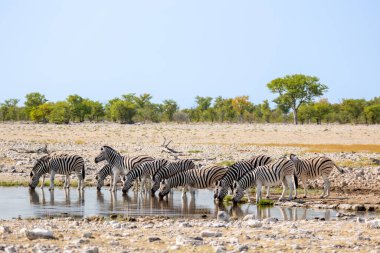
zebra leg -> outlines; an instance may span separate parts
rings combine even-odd
[[[115,192],[117,188],[116,187],[116,183],[117,185],[118,178],[120,175],[121,174],[117,171],[115,171],[113,177],[112,187],[112,191]]]
[[[43,189],[44,188],[45,180],[45,174],[42,175],[42,180],[41,187],[39,188]]]
[[[295,181],[295,177],[294,174],[292,178],[293,180],[293,188],[295,192],[294,200],[295,199],[297,199],[297,189]]]
[[[283,190],[281,195],[279,199],[279,201],[283,200],[285,192],[286,192],[287,188],[287,181],[285,176],[282,180],[282,182]]]
[[[109,191],[112,191],[113,181],[113,175],[111,174],[110,182],[110,186]]]
[[[303,198],[307,198],[307,181],[306,177],[302,177],[302,179],[301,180],[304,187],[304,194]]]
[[[266,199],[269,199],[270,195],[270,186],[267,186],[267,190]]]
[[[330,183],[328,178],[327,177],[323,177],[324,181],[324,189],[323,194],[319,197],[324,198],[329,196],[329,191]]]
[[[49,191],[54,190],[54,183],[55,171],[53,170],[51,170],[50,179],[50,185],[49,190],[51,190]]]
[[[256,189],[256,203],[258,204],[261,199],[261,191],[262,187],[261,183],[258,183]]]
[[[65,176],[65,188],[70,188],[70,174],[69,174]],[[78,177],[78,187],[80,183],[79,178]]]
[[[195,189],[191,187],[189,187],[189,191],[191,195],[191,198],[195,198]]]
[[[182,190],[182,198],[185,198],[186,197],[187,187],[188,186],[184,186]]]
[[[288,187],[290,192],[289,195],[289,200],[291,200],[294,198],[292,197],[293,191],[293,186],[294,182],[292,181],[293,177],[293,175],[289,175],[285,177],[287,182]]]

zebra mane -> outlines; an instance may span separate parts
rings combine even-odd
[[[109,149],[113,151],[119,155],[121,155],[117,150],[107,145],[105,145],[101,147],[104,148]]]

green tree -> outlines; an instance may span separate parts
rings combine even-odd
[[[322,99],[318,102],[313,104],[314,112],[314,117],[316,118],[317,122],[317,124],[321,124],[322,120],[325,119],[328,114],[331,110],[331,105],[328,101],[327,99]]]
[[[65,101],[62,101],[51,104],[51,109],[49,113],[46,117],[47,119],[50,123],[61,124],[68,124],[70,120],[71,116],[70,111],[70,105]]]
[[[366,100],[362,99],[343,99],[342,103],[341,104],[341,111],[343,119],[343,122],[346,123],[354,121],[354,123],[360,123],[360,119],[361,117],[365,118],[364,112],[364,108],[366,105]]]
[[[86,98],[83,102],[87,108],[90,108],[90,112],[87,114],[87,118],[91,121],[98,121],[105,116],[105,110],[102,103],[98,102],[99,101],[94,101],[87,99]]]
[[[75,94],[73,95],[69,95],[66,100],[68,103],[70,107],[71,117],[73,120],[74,121],[78,120],[80,122],[84,122],[86,116],[90,114],[91,112],[91,108],[87,105],[86,100],[81,97],[81,96]]]
[[[179,108],[177,103],[173,100],[169,99],[171,100],[164,100],[162,106],[163,119],[167,121],[171,121],[173,120],[173,116],[175,112],[177,112]]]
[[[229,122],[234,121],[237,116],[232,104],[232,99],[230,98],[225,99],[220,96],[216,98],[215,99],[213,107],[215,115],[216,120],[220,122],[224,122],[229,121]]]
[[[5,103],[0,104],[0,109],[3,121],[14,120],[12,121],[18,120],[18,115],[19,109],[17,106],[19,99],[8,99],[3,102]]]
[[[111,118],[113,121],[117,121],[123,124],[128,123],[133,123],[133,117],[135,116],[136,112],[136,105],[129,101],[119,100],[121,99],[117,100],[114,100],[110,106],[110,114]]]
[[[366,117],[372,124],[376,124],[380,123],[380,102],[379,104],[375,104],[368,106],[364,108],[364,112],[366,116]]]
[[[238,96],[233,99],[232,100],[232,106],[233,108],[236,112],[238,116],[240,122],[242,122],[245,115],[245,118],[249,117],[250,113],[251,113],[253,108],[253,104],[248,100],[249,98],[249,96]]]
[[[261,113],[261,117],[264,121],[264,122],[268,123],[270,122],[271,114],[272,114],[271,111],[268,100],[264,100],[262,104],[261,104],[259,108]]]
[[[303,123],[304,125],[305,121],[309,124],[310,124],[312,119],[315,115],[315,111],[314,104],[310,103],[311,104],[304,104],[299,107],[298,114],[299,121],[300,121],[302,125]]]
[[[30,115],[32,111],[37,109],[37,107],[47,102],[47,100],[44,95],[37,92],[32,92],[34,93],[29,93],[25,96],[26,100],[24,103],[26,111],[30,118],[31,118]]]
[[[48,117],[52,110],[53,110],[54,104],[50,102],[51,103],[47,102],[38,106],[36,109],[32,110],[30,116],[32,121],[36,122],[47,123],[48,121]]]
[[[327,86],[319,82],[319,78],[312,76],[308,76],[300,74],[293,75],[288,75],[282,78],[276,78],[266,85],[271,91],[271,92],[279,95],[276,99],[272,100],[278,105],[283,107],[292,109],[293,113],[294,124],[298,124],[298,117],[297,113],[300,106],[305,103],[311,103],[315,97],[322,96],[328,88]]]

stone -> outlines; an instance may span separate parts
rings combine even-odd
[[[367,225],[368,228],[373,229],[380,229],[380,219],[376,219],[376,220],[367,221],[366,225]]]
[[[273,217],[269,218],[267,218],[263,220],[263,223],[267,224],[274,223],[278,222],[278,219]]]
[[[17,252],[16,248],[13,246],[7,246],[9,247],[5,247],[5,249],[4,249],[6,253],[13,253]]]
[[[352,209],[356,211],[366,211],[366,209],[364,205],[360,204],[356,204],[352,206]]]
[[[221,237],[222,235],[222,233],[221,232],[207,231],[202,231],[201,233],[201,237]]]
[[[181,236],[177,236],[176,239],[176,245],[180,246],[184,246],[189,245],[196,246],[203,245],[203,239],[201,238],[196,237],[196,238]]]
[[[249,226],[250,227],[254,228],[258,228],[262,226],[262,223],[260,221],[256,220],[248,220],[245,224]]]
[[[245,252],[249,250],[249,249],[248,245],[239,245],[237,249],[238,252]]]
[[[255,219],[255,215],[253,214],[250,214],[246,215],[243,219],[243,221],[252,220],[250,219]]]
[[[88,248],[84,250],[84,253],[99,253],[99,251],[98,247],[90,247],[92,248]]]
[[[109,244],[111,246],[119,246],[119,242],[114,240],[115,241],[110,241]]]
[[[361,217],[357,217],[357,220],[355,220],[359,223],[365,223],[366,220],[365,219]]]
[[[7,226],[0,226],[0,234],[6,234],[11,233],[11,231],[9,227]]]
[[[218,222],[219,221],[229,222],[230,218],[228,214],[226,212],[222,211],[218,211],[217,218]]]
[[[93,238],[93,236],[91,232],[87,232],[83,234],[83,237],[86,238]]]
[[[214,247],[213,248],[215,253],[222,253],[226,252],[226,247],[222,246],[216,246]]]
[[[191,225],[191,224],[187,222],[182,222],[184,223],[180,223],[179,227],[184,227],[182,228],[189,227],[193,227],[193,225]]]
[[[151,236],[153,237],[148,237],[148,241],[151,242],[159,241],[162,240],[158,237],[157,237]]]
[[[52,239],[54,238],[53,233],[52,231],[46,229],[38,228],[34,228],[36,229],[28,230],[24,230],[25,232],[26,237],[30,240],[33,240],[41,238],[46,239]]]

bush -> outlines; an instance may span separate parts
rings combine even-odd
[[[189,121],[189,115],[187,113],[180,111],[179,112],[175,112],[173,115],[173,121],[177,122],[178,123],[188,123]]]

